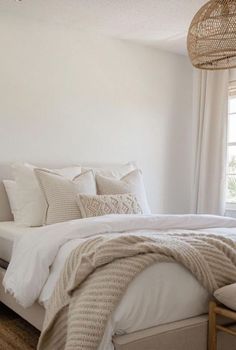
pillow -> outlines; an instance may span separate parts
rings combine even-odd
[[[18,215],[19,216],[17,204],[16,191],[16,182],[12,180],[3,180],[3,182],[8,198],[10,206],[11,211],[13,215],[15,221],[18,221],[19,219]]]
[[[227,307],[231,309],[236,311],[236,283],[233,284],[229,285],[228,285],[216,290],[214,294],[215,298]]]
[[[15,178],[16,184],[16,192],[17,210],[18,214],[16,218],[16,222],[23,225],[28,226],[41,226],[43,222],[47,208],[43,194],[35,175],[34,170],[36,167],[32,165],[26,163],[24,164],[13,164],[13,173]],[[71,167],[60,169],[56,169],[53,171],[69,179],[73,179],[77,175],[81,173],[81,167],[75,166],[77,167]]]
[[[88,167],[84,167],[82,168],[82,172],[84,171],[93,170],[93,172],[96,176],[98,174],[104,176],[116,178],[120,178],[132,171],[136,169],[138,169],[137,168],[134,162],[129,162],[129,163],[119,166],[114,166],[105,168],[103,167],[99,168],[99,167],[94,168]]]
[[[104,195],[105,194],[118,194],[131,193],[135,195],[142,209],[143,214],[150,214],[150,209],[147,200],[146,193],[141,172],[138,168],[119,179],[108,177],[103,176],[98,174],[96,177],[97,186],[98,194]]]
[[[89,217],[100,216],[110,214],[142,214],[142,210],[139,204],[135,195],[129,193],[127,194],[103,195],[77,195],[77,201],[78,205],[83,218]]]
[[[93,172],[89,171],[82,173],[76,177],[72,180],[67,179],[62,176],[55,173],[52,173],[42,169],[35,169],[35,173],[41,187],[45,200],[47,209],[45,213],[44,222],[46,224],[52,224],[71,220],[81,218],[82,216],[77,204],[77,194],[82,193],[90,194],[92,195],[96,194],[96,183]]]

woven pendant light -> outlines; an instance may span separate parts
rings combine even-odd
[[[211,0],[204,5],[197,13],[193,19],[189,29],[187,41],[188,52],[192,63],[196,68],[211,70],[226,69],[236,67],[236,0]]]

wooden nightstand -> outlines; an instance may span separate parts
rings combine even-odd
[[[208,350],[217,350],[217,332],[219,331],[227,333],[231,335],[236,336],[236,330],[231,328],[232,326],[236,324],[236,312],[229,309],[221,304],[220,305],[215,302],[210,302],[209,307],[209,320],[208,341]],[[227,318],[230,320],[235,321],[225,326],[217,323],[217,316],[222,316]]]

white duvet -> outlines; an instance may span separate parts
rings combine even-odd
[[[22,306],[28,307],[38,300],[46,306],[63,267],[66,259],[72,250],[87,238],[95,235],[128,232],[153,231],[175,229],[186,229],[210,231],[225,234],[236,238],[236,219],[203,215],[151,215],[147,216],[127,215],[112,215],[110,216],[77,220],[43,227],[29,234],[25,234],[15,241],[11,262],[7,270],[3,283],[7,291],[11,293]],[[147,269],[137,276],[130,285],[121,301],[109,321],[99,350],[113,350],[111,339],[113,334],[127,333],[178,320],[199,315],[207,311],[208,294],[187,269],[175,263],[157,263]]]

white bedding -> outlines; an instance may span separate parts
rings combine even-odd
[[[20,304],[26,307],[38,299],[46,305],[55,285],[65,261],[70,252],[87,237],[99,234],[110,234],[119,232],[136,231],[144,230],[145,232],[153,230],[184,229],[200,229],[229,235],[236,238],[236,220],[222,217],[189,215],[177,216],[159,216],[155,215],[147,216],[113,216],[77,220],[45,227],[37,231],[32,231],[31,235],[25,234],[16,240],[11,262],[4,278],[4,287],[14,295]],[[127,333],[166,323],[199,315],[207,311],[208,294],[200,285],[187,269],[175,263],[159,263],[150,267],[137,276],[130,285],[125,295],[110,319],[99,350],[113,350],[111,338],[114,333]]]
[[[2,259],[6,261],[6,262],[10,262],[11,257],[14,243],[14,241],[24,234],[33,232],[36,228],[30,228],[22,226],[17,225],[16,223],[12,221],[7,221],[9,222],[0,222],[0,259]]]

